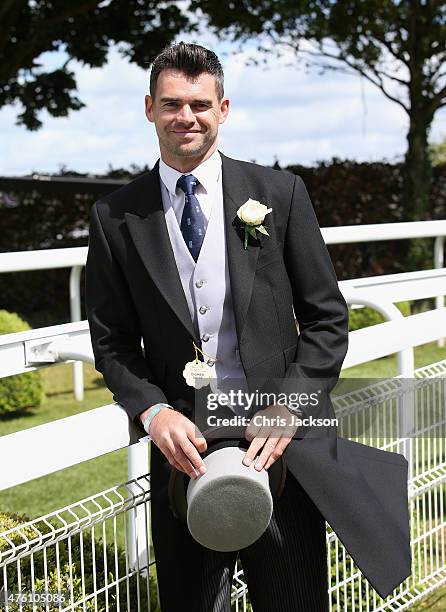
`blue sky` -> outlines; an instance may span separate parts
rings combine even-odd
[[[317,70],[307,71],[298,65],[286,65],[285,61],[272,60],[266,69],[261,66],[247,66],[243,56],[225,55],[231,46],[211,39],[200,42],[209,46],[219,54],[225,73],[225,92],[232,102],[228,121],[221,127],[219,146],[228,156],[272,165],[276,156],[281,164],[297,163],[309,165],[319,160],[328,160],[335,156],[363,161],[386,160],[393,161],[401,158],[406,148],[407,117],[399,106],[387,100],[379,90],[360,77],[331,72],[320,75]],[[44,127],[36,133],[15,125],[16,110],[10,106],[0,110],[0,129],[3,136],[0,154],[0,175],[14,175],[58,171],[61,164],[80,172],[104,172],[110,166],[127,168],[132,164],[153,166],[159,154],[155,130],[144,116],[144,97],[148,87],[149,73],[122,59],[116,51],[111,51],[108,65],[101,69],[92,69],[73,63],[79,85],[79,96],[88,106],[66,118],[55,119],[43,114]],[[430,139],[435,142],[446,136],[446,107],[436,115]],[[43,59],[47,65],[57,65],[61,58],[47,55]]]

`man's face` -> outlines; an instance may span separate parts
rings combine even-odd
[[[146,117],[155,124],[162,156],[172,160],[180,158],[202,158],[209,150],[217,148],[218,125],[224,122],[229,110],[229,100],[224,98],[220,101],[217,96],[214,77],[208,73],[204,73],[192,79],[179,71],[168,69],[161,72],[158,77],[155,96],[146,95]]]

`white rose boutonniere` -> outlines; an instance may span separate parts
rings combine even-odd
[[[257,238],[256,231],[257,230],[261,233],[269,236],[269,235],[263,223],[265,216],[272,211],[272,208],[267,208],[267,206],[250,198],[237,210],[237,215],[244,225],[245,234],[244,237],[244,248],[247,249],[248,240],[248,236],[251,235],[255,238]]]

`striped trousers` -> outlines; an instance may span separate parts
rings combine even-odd
[[[162,612],[230,612],[231,587],[236,561],[240,558],[250,598],[254,612],[328,612],[328,581],[325,530],[325,520],[317,508],[291,473],[287,472],[284,489],[280,497],[274,500],[273,514],[268,528],[258,540],[242,550],[233,552],[216,552],[203,547],[192,538],[186,525],[176,519],[169,508],[167,488],[170,466],[161,451],[151,443],[151,501],[152,533],[159,591]]]

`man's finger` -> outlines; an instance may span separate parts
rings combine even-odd
[[[276,460],[281,456],[291,440],[294,438],[290,437],[281,437],[278,442],[275,449],[268,459],[264,466],[267,471]]]
[[[261,452],[255,463],[255,469],[259,471],[263,468],[266,462],[269,458],[271,454],[276,452],[276,448],[278,444],[280,437],[280,432],[276,429],[272,431],[270,436],[265,443]]]
[[[188,438],[186,438],[180,442],[181,448],[186,457],[188,458],[194,468],[202,474],[206,473],[206,467],[203,460],[195,447]]]
[[[160,449],[167,458],[170,464],[177,468],[179,470],[189,475],[191,471],[191,465],[187,462],[182,463],[179,461],[178,450],[171,438],[169,439]]]
[[[187,474],[192,478],[198,477],[198,473],[185,454],[182,449],[181,444],[179,440],[175,440],[171,438],[166,445],[166,450],[170,452],[176,462],[180,465],[180,469]],[[162,450],[166,455],[167,457],[166,451]]]
[[[264,428],[262,428],[259,433],[260,435],[257,436],[252,440],[250,445],[246,452],[242,461],[243,465],[249,466],[254,458],[255,458],[258,452],[262,447],[265,443],[268,437],[268,433],[267,430],[264,434]]]
[[[182,471],[183,471],[190,476],[190,478],[194,479],[199,476],[199,473],[189,459],[180,446],[178,446],[174,455],[174,459],[180,464]]]

